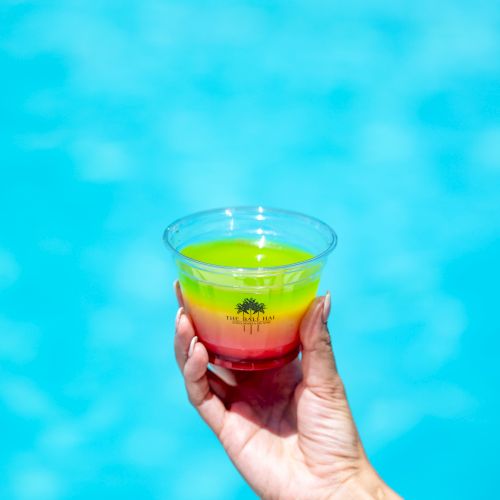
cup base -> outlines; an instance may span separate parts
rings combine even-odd
[[[226,357],[209,352],[209,360],[212,364],[227,368],[234,370],[247,371],[257,371],[277,368],[287,364],[292,361],[298,356],[300,350],[299,346],[282,356],[275,358],[255,359],[249,360]]]

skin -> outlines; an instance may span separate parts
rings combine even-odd
[[[337,371],[326,321],[329,311],[329,298],[319,297],[314,300],[301,322],[300,331],[302,358],[280,368],[258,372],[238,372],[215,368],[229,384],[209,370],[207,350],[196,337],[192,322],[182,306],[182,295],[176,282],[175,288],[180,307],[176,320],[175,349],[176,360],[183,375],[189,400],[216,435],[233,463],[254,491],[263,499],[400,499],[380,478],[370,464],[365,453],[349,407],[342,381]]]

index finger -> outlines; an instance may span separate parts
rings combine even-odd
[[[189,347],[192,340],[195,335],[195,331],[192,323],[189,317],[185,312],[183,307],[180,307],[177,314],[176,319],[174,342],[174,346],[176,361],[182,373],[187,359]]]

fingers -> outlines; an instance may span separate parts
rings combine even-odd
[[[175,320],[175,329],[174,346],[176,361],[182,372],[187,356],[188,346],[195,334],[193,325],[187,316],[184,309],[184,303],[179,282],[176,278],[173,283],[173,288],[179,307]]]
[[[328,291],[325,297],[317,297],[311,305],[301,323],[300,328],[300,336],[302,347],[302,359],[303,381],[306,386],[317,388],[325,388],[336,386],[339,380],[331,344],[330,335],[326,323],[330,310],[330,295]]]
[[[184,302],[181,291],[179,282],[176,278],[173,283],[173,287],[179,306],[175,321],[175,342],[174,340],[176,360],[182,372],[187,356],[187,350],[190,343],[195,334],[194,328],[191,321],[184,309]],[[237,381],[235,375],[229,370],[215,365],[209,364],[209,370],[219,377],[223,381],[230,386],[237,386]]]
[[[208,354],[205,348],[198,340],[191,320],[184,310],[184,304],[178,280],[175,280],[173,286],[179,306],[175,321],[175,332],[174,345],[176,361],[183,375],[188,396],[190,401],[218,437],[224,423],[225,409],[224,404],[211,389],[212,386],[218,394],[225,395],[225,384],[221,381],[217,381],[215,375],[210,376],[214,378],[209,382],[207,369],[208,365]],[[234,376],[227,370],[222,369],[222,373],[213,370],[225,383],[235,384]]]
[[[189,317],[185,312],[182,306],[178,310],[175,322],[175,331],[174,344],[176,361],[181,371],[183,371],[188,354],[190,344],[195,336],[195,331],[192,323]],[[207,368],[229,386],[237,386],[237,380],[235,374],[226,368],[211,364]]]
[[[231,392],[232,388],[222,381],[218,376],[211,372],[209,367],[207,374],[210,388],[213,393],[218,396],[227,408],[230,401]]]
[[[176,361],[181,371],[183,371],[186,360],[188,356],[188,351],[190,343],[195,335],[195,331],[191,321],[187,314],[185,312],[183,307],[180,307],[177,313],[175,325],[175,330],[174,345]]]
[[[184,306],[184,303],[180,286],[179,280],[177,279],[175,279],[173,283],[173,287],[176,298],[179,306]]]
[[[205,347],[193,337],[189,351],[189,355],[187,361],[185,362],[183,371],[186,388],[190,402],[196,408],[200,415],[211,428],[218,437],[223,427],[226,411],[225,407],[222,402],[211,390],[207,374],[208,358],[208,354]]]

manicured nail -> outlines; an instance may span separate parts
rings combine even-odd
[[[237,385],[237,382],[234,374],[229,370],[223,367],[218,366],[211,363],[209,363],[208,368],[223,381],[228,385],[233,387]]]
[[[178,279],[175,279],[173,282],[173,289],[179,306],[181,306],[183,305],[182,300],[182,295],[180,289],[180,285]]]
[[[176,315],[175,322],[175,329],[177,330],[181,315],[184,313],[184,309],[181,305],[181,307],[179,307]]]
[[[323,306],[322,317],[323,323],[327,323],[331,308],[331,295],[329,291],[328,291],[325,296]]]
[[[198,339],[197,336],[194,336],[191,340],[188,351],[188,358],[190,358],[193,354],[196,343]]]

